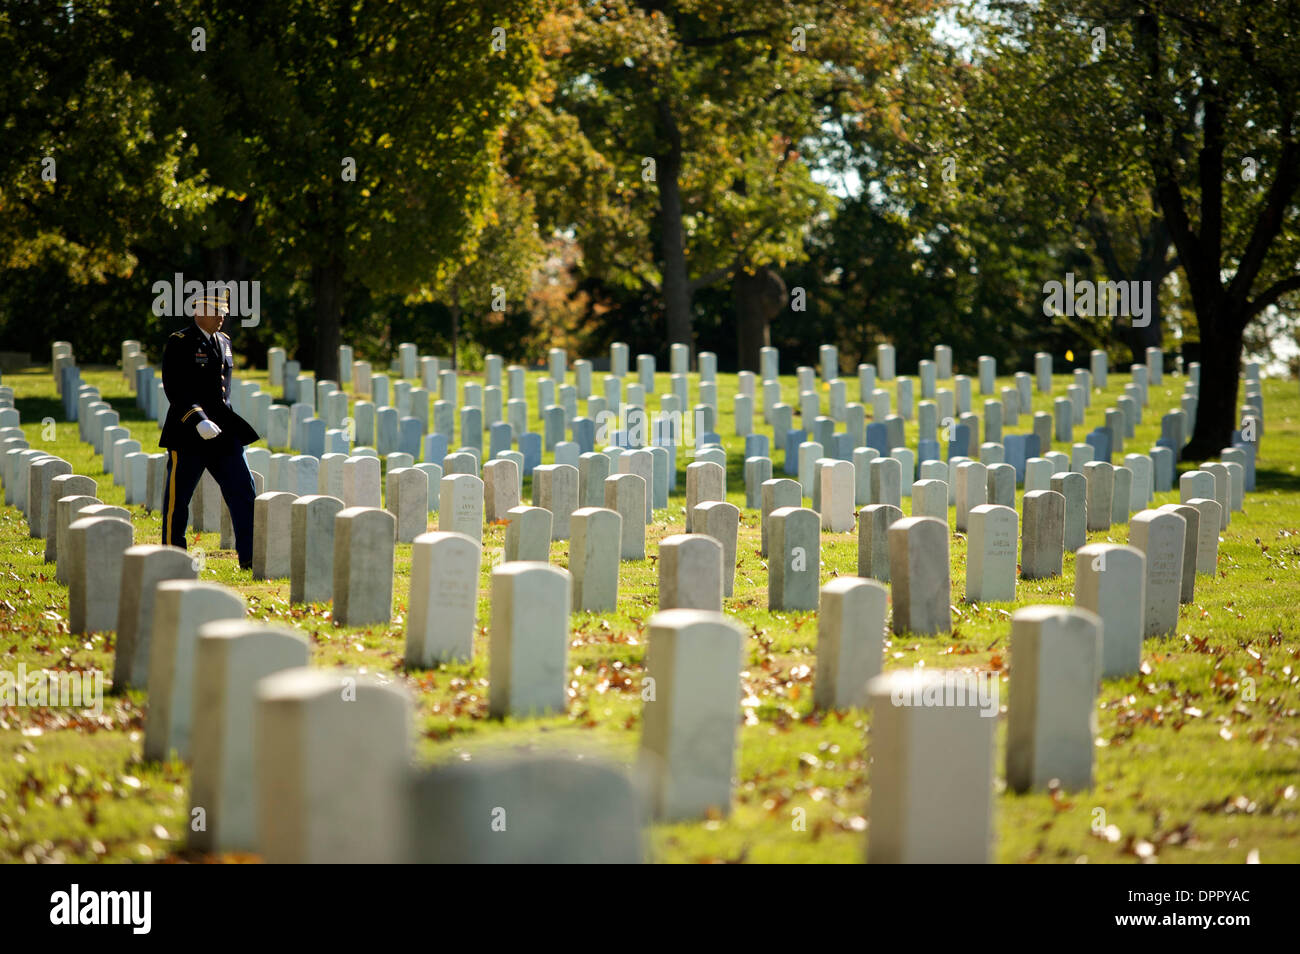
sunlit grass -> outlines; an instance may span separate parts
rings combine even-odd
[[[1300,602],[1300,452],[1295,419],[1300,401],[1294,381],[1265,384],[1267,428],[1259,460],[1259,487],[1222,535],[1218,577],[1199,577],[1195,604],[1183,607],[1177,636],[1146,643],[1142,675],[1102,685],[1096,787],[1092,792],[1014,796],[1000,790],[994,806],[999,861],[1244,861],[1253,850],[1264,862],[1300,860],[1298,678],[1300,646],[1293,608]],[[728,818],[654,828],[653,856],[660,861],[859,861],[865,852],[870,775],[866,712],[814,712],[811,701],[817,626],[815,613],[768,613],[756,511],[743,510],[743,438],[732,435],[735,375],[719,375],[719,431],[728,450],[728,499],[742,508],[735,593],[725,608],[748,632],[734,810]],[[313,665],[357,667],[406,684],[417,702],[417,759],[438,761],[481,746],[542,745],[594,749],[631,764],[639,742],[646,625],[656,608],[656,542],[682,528],[687,457],[679,454],[677,492],[647,530],[649,559],[622,564],[617,613],[575,613],[571,620],[571,691],[567,713],[537,720],[497,722],[487,719],[488,582],[505,543],[502,526],[486,526],[474,662],[410,673],[402,665],[411,547],[397,546],[394,615],[389,626],[335,627],[325,605],[290,606],[287,583],[254,583],[212,533],[190,540],[208,552],[203,578],[235,586],[248,600],[251,615],[298,628],[312,643]],[[0,858],[7,860],[154,860],[184,851],[188,770],[183,764],[149,765],[139,762],[146,695],[110,696],[99,719],[54,709],[0,708]],[[12,507],[0,509],[2,668],[97,667],[111,671],[113,634],[67,635],[67,595],[43,561],[43,541],[29,539],[22,517]],[[1009,611],[1031,603],[1072,603],[1073,559],[1060,579],[1019,583],[1016,604],[963,605],[966,537],[954,534],[951,551],[955,630],[945,637],[902,637],[887,642],[885,665],[995,669],[1007,676]],[[42,441],[41,418],[61,419],[48,369],[5,375],[16,391],[28,440],[98,480],[100,499],[122,506],[124,498],[71,423],[57,423],[53,442]],[[82,379],[97,386],[148,451],[155,450],[157,424],[143,420],[119,372],[85,369]],[[1183,379],[1168,374],[1126,450],[1149,448],[1159,435],[1159,414],[1177,405]],[[856,534],[822,534],[822,582],[856,570]],[[1129,377],[1112,373],[1107,392],[1095,394],[1082,433],[1098,425]],[[160,540],[159,516],[133,506],[136,543]],[[1068,382],[1058,375],[1054,395],[1035,395],[1034,410],[1047,410]],[[1089,534],[1090,542],[1128,540],[1125,527]],[[541,430],[532,373],[526,389],[535,428]],[[567,563],[567,541],[552,545],[552,562]],[[794,378],[783,378],[784,400],[796,405]],[[999,727],[997,774],[1001,776],[1005,727]],[[773,447],[775,476],[781,476],[783,448]],[[1176,500],[1177,492],[1158,495],[1155,506]],[[659,393],[669,388],[669,375],[659,374]],[[1030,430],[1026,416],[1008,431]]]

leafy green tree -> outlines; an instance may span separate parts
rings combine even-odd
[[[1295,300],[1300,287],[1300,211],[1295,200],[1300,181],[1300,41],[1294,28],[1300,8],[1293,2],[1258,4],[1234,0],[1165,0],[1140,6],[1118,0],[1042,0],[1031,4],[994,3],[980,13],[988,58],[979,64],[983,92],[973,116],[988,117],[996,104],[1013,122],[991,123],[991,142],[977,154],[997,160],[997,171],[1036,183],[1046,201],[1080,212],[1077,220],[1092,233],[1107,271],[1126,271],[1118,255],[1109,255],[1096,213],[1132,215],[1147,223],[1130,229],[1128,244],[1140,251],[1127,271],[1157,279],[1167,270],[1166,238],[1176,256],[1197,320],[1203,391],[1187,456],[1207,458],[1226,445],[1236,424],[1238,378],[1246,328],[1272,307]]]
[[[0,54],[7,67],[0,75],[0,101],[6,105],[0,120],[0,330],[11,347],[23,345],[38,354],[52,338],[71,336],[84,360],[108,351],[115,338],[138,334],[140,320],[147,317],[147,285],[132,277],[141,272],[141,251],[156,235],[179,228],[189,217],[203,215],[219,195],[193,160],[195,149],[181,130],[167,124],[158,90],[145,79],[119,70],[112,57],[116,36],[108,26],[113,9],[108,3],[60,4],[0,0]],[[140,286],[135,297],[113,294],[133,282]],[[41,309],[42,321],[32,322],[33,308]]]
[[[164,12],[165,26],[152,25],[158,11],[134,15],[139,29],[189,40],[195,28],[204,30],[204,50],[172,43],[155,65],[138,64],[160,80],[171,79],[176,115],[191,116],[202,162],[212,157],[212,179],[234,198],[208,221],[213,249],[226,249],[243,238],[253,243],[261,273],[303,280],[312,309],[298,322],[298,356],[322,378],[336,378],[343,315],[360,290],[371,296],[412,295],[457,261],[486,223],[503,127],[535,73],[537,4],[523,0],[448,0],[433,6],[417,1],[294,0],[273,4],[232,0],[219,3],[191,3]]]
[[[643,288],[662,303],[667,342],[693,344],[694,293],[717,282],[800,260],[810,225],[835,205],[827,189],[815,180],[805,153],[818,147],[826,123],[839,109],[858,108],[869,79],[890,50],[883,31],[894,22],[893,6],[848,0],[754,4],[730,0],[610,0],[595,4],[569,2],[552,21],[547,108],[554,123],[582,139],[559,150],[568,165],[589,174],[569,184],[571,192],[543,211],[543,220],[574,230],[588,255],[585,267],[612,284]],[[741,346],[741,366],[756,367],[760,337],[750,334]],[[547,181],[551,156],[532,155],[530,181]]]
[[[463,312],[470,310],[480,322],[484,311],[505,312],[512,302],[517,306],[529,292],[545,251],[536,223],[532,197],[512,181],[499,176],[481,226],[470,235],[463,247],[437,270],[434,280],[410,298],[410,302],[439,301],[448,307],[451,324],[450,345],[453,367],[457,367],[460,338],[460,323]]]

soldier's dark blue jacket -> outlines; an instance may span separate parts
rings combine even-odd
[[[165,345],[162,363],[162,384],[170,405],[159,440],[160,447],[181,451],[202,449],[209,454],[239,449],[258,440],[257,432],[231,408],[230,399],[233,359],[229,337],[217,331],[210,342],[195,324],[191,324],[185,329],[172,334]],[[196,426],[203,419],[212,420],[223,433],[207,442],[197,433]]]

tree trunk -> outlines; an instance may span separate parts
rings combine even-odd
[[[1151,299],[1151,321],[1143,328],[1129,327],[1129,342],[1133,357],[1133,363],[1144,363],[1146,347],[1163,347],[1163,313],[1160,301],[1160,292],[1164,279],[1174,267],[1168,261],[1169,250],[1173,242],[1166,220],[1162,216],[1153,219],[1140,243],[1140,256],[1135,269],[1135,278],[1142,282],[1149,282],[1152,290]],[[1153,196],[1153,204],[1158,200]]]
[[[248,280],[249,269],[246,251],[255,222],[255,216],[251,201],[244,200],[237,203],[233,214],[235,235],[228,244],[203,250],[206,270],[203,280],[244,282]],[[248,355],[250,350],[251,329],[245,329],[238,316],[231,315],[222,326],[223,333],[230,337],[236,353]]]
[[[1130,349],[1132,364],[1144,364],[1146,360],[1146,347],[1163,347],[1163,314],[1159,299],[1160,280],[1153,280],[1150,323],[1143,328],[1134,326],[1131,318],[1119,317],[1114,320],[1113,327],[1116,337],[1126,340]],[[1152,280],[1139,272],[1137,280]]]
[[[1239,315],[1229,312],[1212,321],[1201,321],[1201,380],[1194,431],[1190,442],[1183,450],[1182,457],[1189,460],[1200,461],[1217,457],[1221,449],[1231,445],[1231,433],[1238,425],[1238,390],[1245,320]],[[1205,313],[1197,306],[1198,315]]]
[[[788,298],[785,283],[775,271],[768,267],[763,267],[752,273],[742,268],[734,273],[732,291],[736,312],[738,369],[759,372],[761,360],[760,349],[770,344],[770,323],[786,304]]]
[[[314,341],[315,374],[317,380],[339,380],[338,349],[341,342],[341,327],[343,296],[343,274],[341,262],[333,259],[323,263],[313,265],[311,273],[315,322]],[[299,355],[306,354],[308,342],[303,340],[300,334]]]
[[[660,164],[659,200],[660,205],[661,252],[663,260],[663,277],[662,282],[668,342],[692,345],[691,293],[685,255],[685,237],[678,177],[680,170],[676,157],[665,157]]]
[[[459,321],[461,312],[461,307],[454,302],[449,308],[451,320],[451,368],[453,371],[457,370]]]
[[[686,343],[694,356],[691,305],[692,293],[686,261],[686,243],[683,219],[680,180],[682,169],[682,137],[671,105],[665,98],[657,102],[658,131],[667,145],[656,159],[658,187],[660,238],[662,262],[662,286],[668,343]]]
[[[1150,322],[1144,327],[1136,327],[1129,317],[1117,316],[1112,320],[1111,333],[1114,339],[1126,341],[1130,349],[1133,363],[1143,364],[1147,347],[1161,347],[1163,342],[1163,316],[1159,295],[1162,283],[1173,267],[1166,260],[1173,240],[1163,218],[1157,215],[1150,220],[1144,232],[1139,232],[1139,253],[1132,269],[1123,268],[1116,253],[1107,214],[1099,201],[1094,201],[1093,215],[1086,221],[1096,250],[1110,280],[1149,282],[1152,290]],[[1153,196],[1153,205],[1159,201]]]
[[[1165,263],[1169,242],[1165,241],[1150,251],[1138,265],[1135,276],[1138,281],[1149,282],[1152,289],[1150,323],[1144,327],[1133,327],[1131,321],[1127,336],[1134,363],[1141,364],[1146,362],[1145,352],[1148,347],[1163,347],[1163,313],[1160,300],[1160,290],[1168,269]]]

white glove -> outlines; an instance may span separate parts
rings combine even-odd
[[[209,420],[201,420],[197,426],[197,431],[205,440],[215,438],[221,434],[221,429],[216,424]]]

